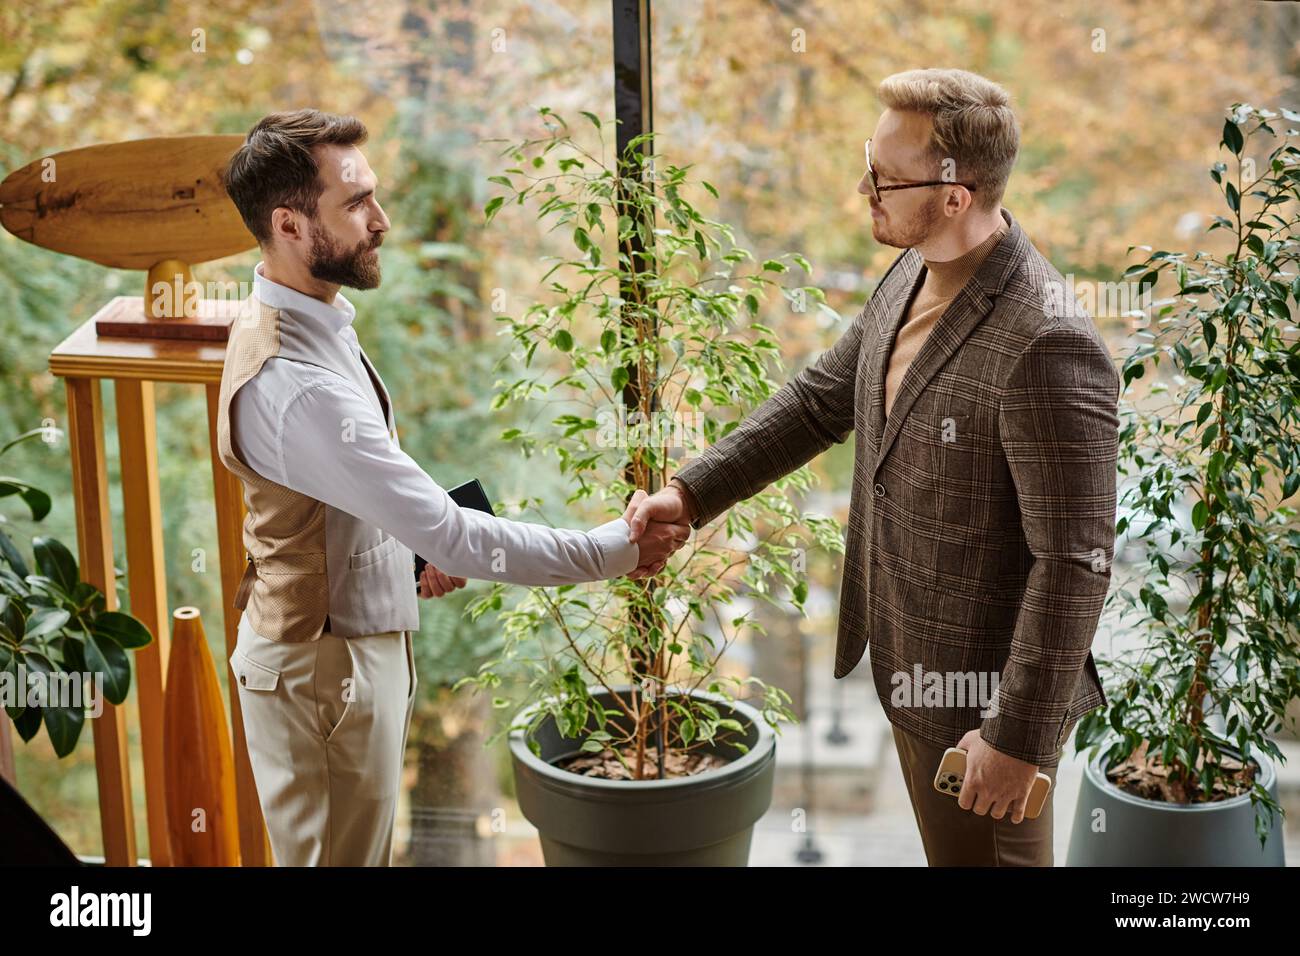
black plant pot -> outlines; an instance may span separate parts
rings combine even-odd
[[[775,764],[775,734],[754,708],[698,690],[690,695],[713,704],[724,717],[735,717],[747,730],[739,739],[750,748],[746,755],[723,743],[710,751],[730,761],[723,767],[684,778],[633,781],[590,778],[555,767],[555,762],[579,752],[580,740],[562,736],[549,714],[533,734],[541,749],[540,759],[529,750],[521,729],[510,733],[510,747],[518,801],[525,817],[538,829],[547,866],[747,866],[753,826],[771,804]],[[609,693],[600,687],[591,693],[607,709],[613,708]],[[523,712],[516,723],[526,723],[532,710]],[[615,687],[622,698],[631,688]]]
[[[1087,764],[1076,808],[1067,857],[1066,866],[1285,866],[1281,815],[1276,810],[1263,848],[1254,830],[1255,808],[1248,793],[1219,802],[1182,805],[1146,799],[1124,792],[1105,777],[1104,750]],[[1259,769],[1258,780],[1277,801],[1277,778],[1273,763],[1262,753],[1253,758]],[[1224,748],[1224,752],[1240,760],[1240,753]]]

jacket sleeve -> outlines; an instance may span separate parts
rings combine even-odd
[[[749,498],[827,449],[831,444],[843,442],[854,426],[856,373],[864,324],[868,310],[865,305],[848,329],[833,346],[760,405],[731,432],[677,472],[673,479],[681,483],[695,506],[696,516],[691,525],[697,530],[737,502]]]
[[[979,735],[994,749],[1030,763],[1042,765],[1055,756],[1067,714],[1091,646],[1110,581],[1115,539],[1119,373],[1099,338],[1077,329],[1054,328],[1038,334],[1017,359],[1004,392],[1000,416],[1001,445],[1016,489],[1025,539],[1033,557],[1008,656],[994,696],[994,713],[983,721]]]

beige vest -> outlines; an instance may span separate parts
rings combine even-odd
[[[344,638],[399,630],[418,631],[419,617],[412,551],[390,534],[343,511],[267,479],[243,463],[232,446],[229,416],[230,401],[238,389],[257,374],[268,357],[280,357],[316,365],[355,383],[366,394],[378,393],[392,440],[398,442],[390,398],[374,368],[363,358],[371,382],[359,381],[341,336],[310,335],[296,322],[281,323],[281,313],[250,296],[231,326],[219,394],[217,417],[218,454],[224,465],[242,482],[247,513],[242,532],[248,560],[234,604],[248,615],[251,627],[258,635],[274,641],[299,642],[316,640],[323,630]]]

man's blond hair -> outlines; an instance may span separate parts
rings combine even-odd
[[[957,69],[928,68],[905,71],[885,77],[878,90],[878,97],[887,108],[930,115],[934,124],[929,153],[944,174],[952,167],[951,174],[938,177],[977,185],[972,197],[975,206],[986,210],[998,208],[1019,149],[1019,127],[1005,88],[977,74]]]

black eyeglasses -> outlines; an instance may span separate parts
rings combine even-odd
[[[866,163],[868,176],[867,180],[871,188],[872,198],[878,202],[882,200],[881,193],[885,191],[906,189],[939,185],[959,185],[971,192],[977,191],[975,186],[964,183],[940,180],[936,181],[910,182],[896,185],[878,186],[876,174],[871,162],[870,146],[872,141],[868,139],[865,144]]]

